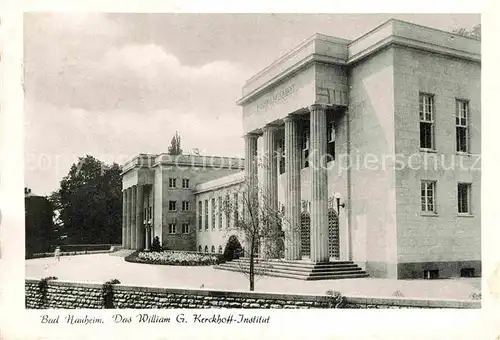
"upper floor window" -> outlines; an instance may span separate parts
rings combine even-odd
[[[302,142],[303,146],[303,152],[302,150],[303,155],[302,160],[303,158],[303,168],[308,167],[309,165],[308,157],[309,157],[310,137],[309,131],[309,127],[306,127],[304,132],[303,134],[303,138]]]
[[[239,197],[238,193],[234,193],[234,223],[236,223],[238,221],[239,217]]]
[[[208,200],[205,200],[205,231],[208,231],[209,227],[208,228],[209,223],[208,214],[209,209],[208,208]]]
[[[336,160],[335,159],[335,147],[336,129],[336,125],[334,121],[333,120],[328,123],[327,128],[327,147],[328,161]]]
[[[199,231],[202,231],[202,203],[200,200],[198,203],[198,227]]]
[[[176,178],[169,178],[169,188],[176,188]]]
[[[435,139],[434,122],[435,118],[434,109],[434,96],[430,94],[420,94],[419,99],[420,128],[420,148],[424,149],[428,149],[435,150]]]
[[[176,201],[169,201],[169,211],[175,211],[176,209]]]
[[[223,208],[222,197],[218,197],[218,221],[219,229],[222,230],[223,225],[222,221],[223,215]]]
[[[436,213],[436,181],[421,181],[421,211],[425,212]]]
[[[185,223],[183,224],[182,225],[182,233],[185,234],[189,234],[189,224]]]
[[[465,100],[456,100],[456,151],[465,153],[469,152],[469,102]]]
[[[189,179],[182,179],[182,188],[189,188]]]
[[[458,199],[458,213],[463,214],[469,214],[471,213],[470,202],[470,198],[471,184],[469,183],[458,183],[457,189]]]
[[[225,206],[226,224],[226,229],[229,228],[230,222],[230,196],[228,195],[226,195],[225,202]]]
[[[283,139],[282,138],[279,142],[279,155],[278,159],[279,165],[278,170],[279,168],[279,174],[283,174],[285,171],[285,140]]]
[[[188,211],[189,209],[189,201],[182,201],[182,210],[184,211]]]
[[[171,224],[168,225],[169,234],[175,234],[176,232],[176,224],[171,223]]]
[[[212,230],[215,230],[216,226],[216,220],[215,205],[216,203],[215,198],[212,198],[211,201],[211,224]]]

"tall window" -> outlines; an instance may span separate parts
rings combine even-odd
[[[169,223],[169,234],[175,234],[176,232],[176,224],[171,223],[170,225]]]
[[[176,188],[176,178],[169,178],[169,188]]]
[[[303,166],[304,168],[309,166],[309,161],[308,161],[310,141],[309,131],[309,127],[306,127],[306,128],[303,134],[303,141],[302,139],[303,145]]]
[[[175,211],[176,209],[176,201],[169,201],[169,211]]]
[[[471,214],[470,201],[471,184],[469,183],[458,183],[457,189],[458,195],[458,213],[465,214]]]
[[[223,218],[223,206],[222,197],[218,197],[218,220],[219,230],[222,230],[223,224],[222,220]]]
[[[189,188],[189,179],[182,179],[182,188]]]
[[[184,211],[188,211],[189,209],[189,201],[182,201],[182,210]]]
[[[333,120],[328,123],[327,134],[327,147],[328,161],[336,160],[335,159],[335,146],[336,130],[336,126],[334,121]]]
[[[218,253],[220,253],[221,255],[222,251],[222,247],[220,244],[218,248]]]
[[[234,222],[235,224],[237,220],[238,222],[239,214],[239,210],[238,193],[234,193],[233,198],[234,196]]]
[[[457,100],[456,103],[456,151],[465,153],[469,151],[469,133],[468,129],[469,111],[469,102],[465,100]]]
[[[205,200],[205,231],[208,231],[209,227],[208,228],[209,223],[208,212],[208,200]]]
[[[279,155],[278,159],[279,163],[279,174],[283,174],[285,171],[285,140],[283,139],[282,138],[279,142]]]
[[[426,212],[435,213],[436,211],[436,181],[421,181],[421,208],[422,212]]]
[[[202,247],[200,244],[198,247],[198,252],[202,252]]]
[[[435,149],[434,124],[434,99],[433,95],[427,94],[420,94],[419,99],[420,128],[420,147],[423,149]]]
[[[214,253],[215,253],[215,247],[213,244],[211,247],[211,252]]]
[[[216,214],[215,205],[216,203],[215,198],[212,198],[211,201],[211,222],[212,230],[215,230],[216,226]]]
[[[206,245],[204,249],[204,252],[207,253],[208,253],[208,245]]]
[[[226,229],[229,228],[230,220],[230,196],[228,195],[226,195],[225,202],[225,206],[226,224]]]
[[[189,234],[189,224],[185,223],[183,223],[182,226],[182,233],[185,234]]]
[[[199,231],[202,231],[202,203],[200,200],[198,203],[198,225]]]

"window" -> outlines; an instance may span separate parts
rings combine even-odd
[[[223,212],[222,197],[218,197],[218,220],[219,230],[222,230],[222,222]]]
[[[176,178],[169,178],[169,188],[176,188]]]
[[[422,212],[426,212],[435,213],[436,211],[435,192],[436,182],[434,181],[422,181],[421,184],[421,208]]]
[[[215,253],[215,247],[213,244],[211,247],[211,252],[214,253]]]
[[[471,213],[470,204],[470,198],[471,184],[467,183],[458,183],[457,189],[458,197],[458,213],[463,214],[469,214]]]
[[[420,128],[420,147],[423,149],[435,149],[434,140],[434,99],[433,95],[425,94],[420,94],[419,99]]]
[[[225,201],[225,205],[226,223],[226,229],[229,228],[230,220],[230,196],[228,195],[226,195]]]
[[[279,142],[279,155],[278,160],[279,164],[278,168],[279,170],[279,174],[283,174],[285,171],[285,140],[283,139],[282,138]]]
[[[209,227],[208,226],[209,222],[208,215],[208,200],[205,200],[205,231],[208,231]]]
[[[182,211],[188,211],[189,209],[189,201],[182,201]]]
[[[212,230],[215,230],[216,226],[216,218],[215,207],[216,201],[215,203],[215,198],[212,198],[211,201],[211,224]]]
[[[208,246],[206,245],[204,249],[204,252],[207,253],[208,253]]]
[[[169,229],[169,234],[176,234],[176,225],[172,223],[173,224],[170,224],[168,225]]]
[[[198,203],[198,225],[199,231],[202,231],[202,203],[200,200]]]
[[[457,100],[456,103],[456,151],[466,153],[469,151],[469,133],[468,128],[469,106],[469,102],[465,100]]]
[[[328,124],[327,133],[327,149],[328,161],[336,160],[335,159],[335,146],[336,130],[336,126],[334,121],[330,121]]]
[[[218,249],[218,253],[220,253],[221,255],[222,251],[222,246],[219,245]]]
[[[202,252],[202,247],[200,244],[198,247],[198,252]]]
[[[309,166],[308,158],[309,154],[309,146],[310,142],[309,133],[309,127],[307,127],[304,132],[303,137],[303,161],[303,168],[305,168]]]
[[[185,234],[189,234],[189,224],[185,223],[183,224],[182,225],[182,233]]]
[[[169,211],[175,211],[176,209],[176,201],[169,201]]]
[[[189,179],[182,179],[182,188],[189,188]]]
[[[234,223],[236,223],[238,221],[239,217],[239,210],[238,193],[234,193]]]

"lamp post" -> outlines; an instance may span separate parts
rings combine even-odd
[[[337,215],[340,216],[340,207],[344,208],[345,207],[345,203],[340,203],[340,193],[336,192],[338,193],[335,193],[335,197],[337,206]]]
[[[151,227],[152,222],[150,218],[148,221],[144,220],[143,222],[145,226],[145,237],[145,251],[149,251],[150,249]]]

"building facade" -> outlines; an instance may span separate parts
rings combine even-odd
[[[245,148],[244,167],[198,179],[190,196],[198,214],[193,213],[198,224],[192,240],[176,248],[217,251],[228,237],[218,223],[217,205],[234,186],[253,182],[267,192],[272,206],[284,210],[286,247],[283,256],[288,260],[308,259],[313,262],[323,262],[335,259],[354,261],[374,277],[405,278],[481,275],[480,191],[481,115],[480,90],[481,66],[480,41],[396,20],[390,20],[354,41],[316,34],[247,81],[238,104],[242,107]],[[155,234],[165,235],[165,214],[154,212]],[[161,179],[154,174],[154,186],[166,186],[165,175]],[[154,194],[157,200],[168,199],[168,194]],[[127,173],[124,168],[124,189]],[[165,193],[166,189],[153,189]]]

